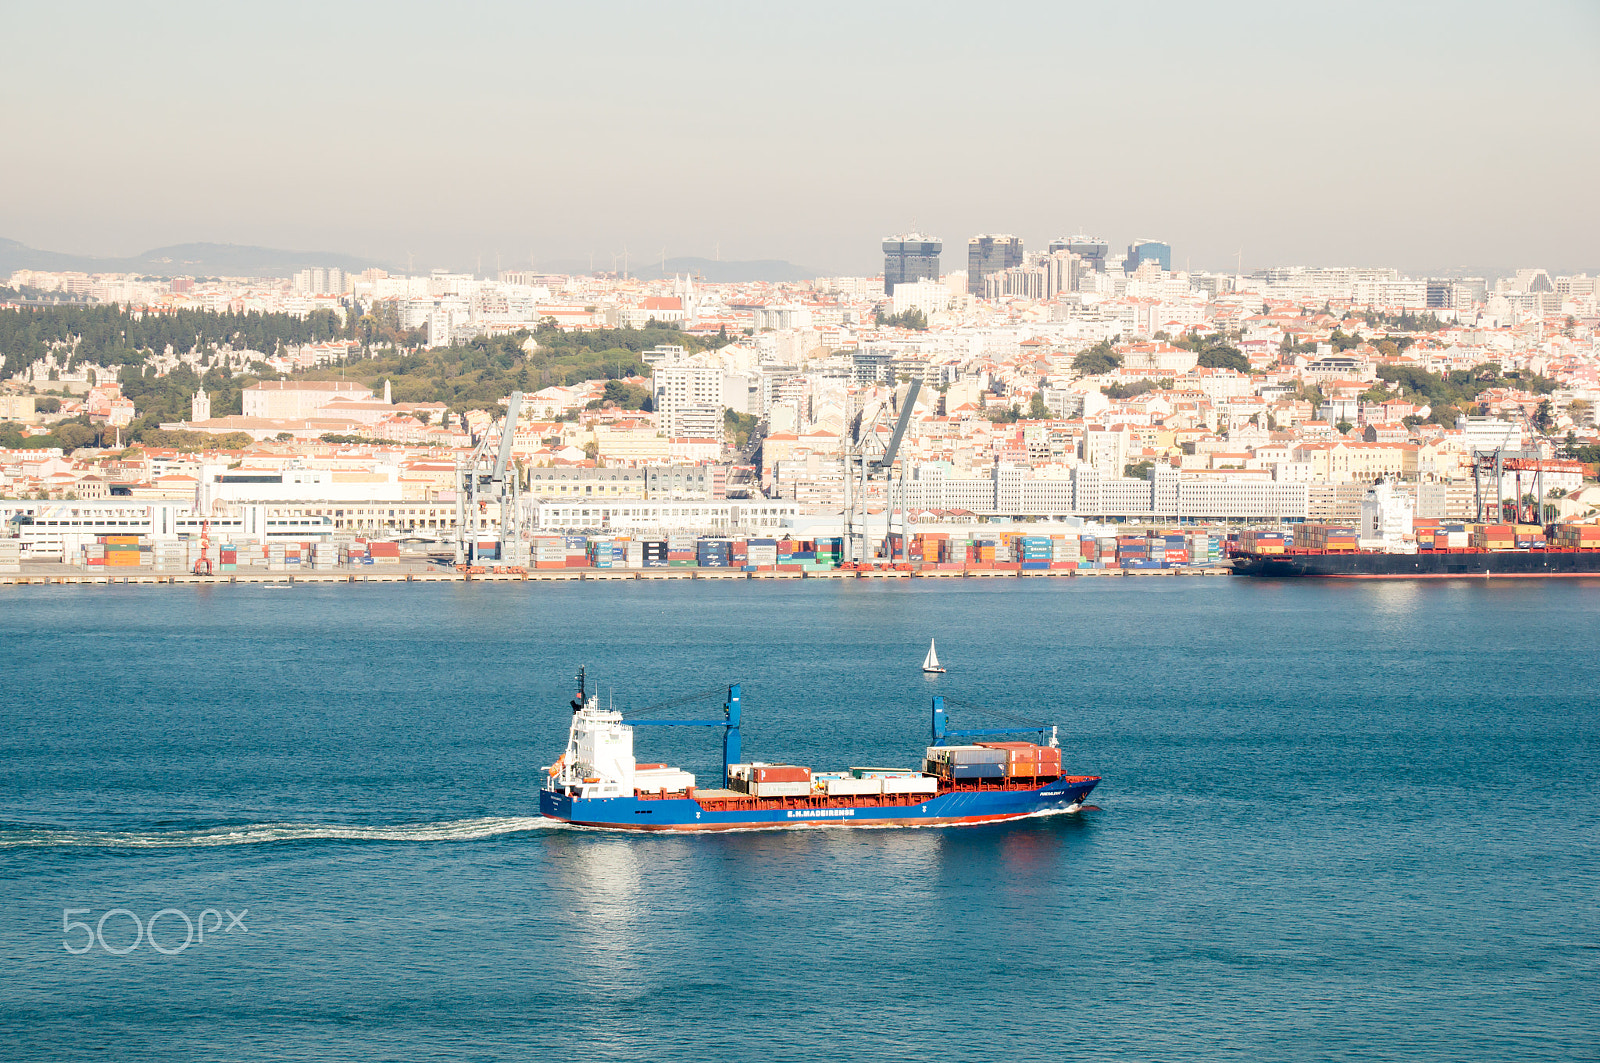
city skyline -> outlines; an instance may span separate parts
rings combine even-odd
[[[532,266],[685,257],[788,260],[821,274],[871,275],[881,269],[880,238],[915,227],[955,245],[980,232],[1016,232],[1032,250],[1066,233],[1090,232],[1119,249],[1142,237],[1171,244],[1174,269],[1250,269],[1292,263],[1384,264],[1415,273],[1541,265],[1557,270],[1592,268],[1600,221],[1592,180],[1600,155],[1590,133],[1600,85],[1600,11],[1560,1],[1509,23],[1486,4],[1291,10],[1259,3],[1200,13],[1173,4],[1125,11],[812,8],[804,15],[699,6],[669,10],[625,6],[603,24],[588,12],[487,6],[456,20],[420,8],[302,9],[305,18],[264,21],[258,9],[96,10],[89,27],[57,25],[45,10],[14,10],[13,26],[35,43],[0,75],[17,107],[1,120],[18,165],[1,177],[0,234],[40,248],[113,257],[189,241],[323,250],[418,266]],[[961,87],[980,75],[997,92],[977,95]],[[351,41],[382,61],[350,63]],[[939,75],[908,95],[918,69]]]

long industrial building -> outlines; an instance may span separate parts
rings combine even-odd
[[[943,465],[919,466],[916,479],[906,483],[905,503],[914,510],[966,511],[979,516],[1006,518],[1117,518],[1271,520],[1305,520],[1308,514],[1308,485],[1276,481],[1265,476],[1242,473],[1196,475],[1165,467],[1154,468],[1147,479],[1105,476],[1090,464],[1080,464],[1061,475],[1041,476],[1024,467],[999,463],[984,475],[952,476]]]

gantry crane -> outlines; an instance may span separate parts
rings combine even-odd
[[[862,534],[866,534],[866,499],[869,477],[878,472],[883,472],[885,487],[885,539],[891,541],[894,508],[893,487],[893,466],[898,449],[913,413],[922,381],[920,377],[914,377],[910,382],[899,412],[895,427],[881,455],[874,458],[867,455],[862,444],[867,438],[876,439],[877,417],[863,430],[858,427],[854,444],[847,440],[844,461],[844,504],[842,561],[847,563],[868,560],[854,557],[855,505],[852,496],[852,480],[859,474]],[[901,465],[901,495],[902,545],[907,533],[907,516],[905,502],[905,463]]]
[[[1537,433],[1530,418],[1524,413],[1520,423],[1529,441],[1518,450],[1500,444],[1492,450],[1473,450],[1472,455],[1476,516],[1477,522],[1509,520],[1513,523],[1544,524],[1544,465],[1537,441]],[[1523,472],[1532,473],[1535,501],[1530,506],[1523,501]],[[1509,505],[1503,497],[1504,475],[1507,471],[1513,474],[1514,496]],[[1483,480],[1492,479],[1494,498],[1490,501]]]
[[[454,563],[461,565],[477,560],[478,550],[487,522],[487,507],[491,500],[499,504],[499,523],[496,533],[497,552],[503,557],[505,544],[517,537],[517,501],[520,484],[511,460],[516,424],[523,395],[514,391],[508,398],[506,415],[499,421],[498,448],[490,462],[490,442],[495,437],[494,424],[485,427],[470,457],[456,464],[457,531]]]

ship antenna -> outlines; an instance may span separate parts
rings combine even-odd
[[[578,685],[578,690],[571,703],[574,714],[585,707],[586,695],[586,670],[585,666],[580,666],[579,674],[575,677]]]

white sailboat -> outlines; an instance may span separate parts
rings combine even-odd
[[[923,672],[933,674],[946,672],[945,668],[940,664],[936,654],[934,640],[930,639],[930,646],[922,666]]]

